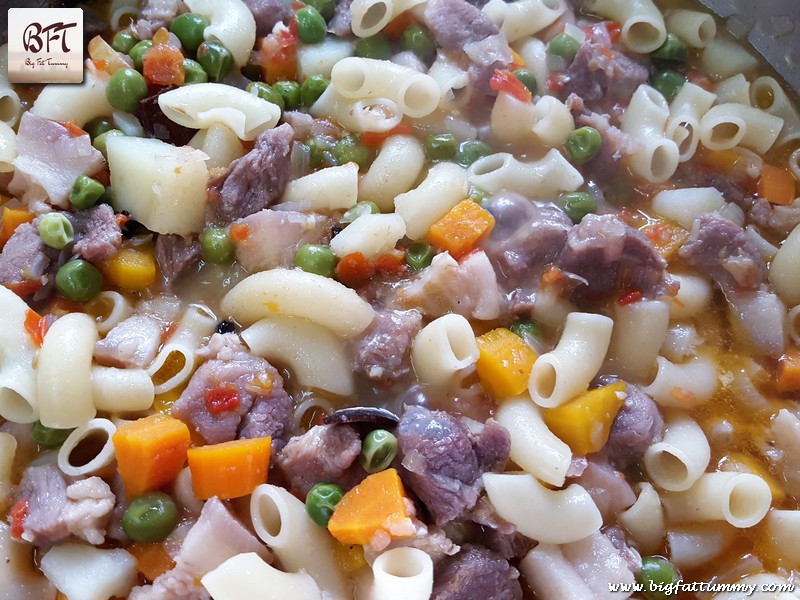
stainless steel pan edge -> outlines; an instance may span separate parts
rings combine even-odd
[[[701,3],[722,18],[733,35],[740,39],[746,39],[773,67],[777,72],[795,92],[800,93],[800,0],[700,0]]]

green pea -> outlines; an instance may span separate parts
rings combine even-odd
[[[330,247],[325,245],[315,244],[305,244],[298,249],[294,259],[294,266],[304,271],[330,278],[334,276],[337,259]]]
[[[113,190],[111,186],[104,187],[104,192],[99,201],[99,202],[111,205],[114,203],[114,199]]]
[[[566,142],[566,147],[574,164],[581,165],[596,157],[600,150],[602,145],[602,139],[600,133],[594,127],[584,126],[571,132]]]
[[[66,299],[78,302],[86,302],[92,299],[102,288],[103,279],[100,271],[84,259],[76,259],[68,262],[58,269],[55,279],[56,288]]]
[[[336,142],[325,136],[317,136],[306,140],[305,144],[309,151],[309,160],[312,167],[317,167],[328,164],[333,164],[335,160],[331,152]]]
[[[555,202],[575,224],[579,223],[585,215],[596,212],[597,208],[595,199],[589,194],[585,192],[568,192],[560,195]]]
[[[670,587],[680,581],[680,575],[670,561],[658,556],[642,557],[642,568],[638,578],[639,582],[643,587],[642,594],[649,600],[665,600],[675,596],[675,589]]]
[[[331,151],[333,156],[337,163],[341,165],[351,162],[355,162],[362,168],[367,166],[371,157],[371,152],[365,145],[361,144],[358,138],[354,136],[345,136],[336,143]]]
[[[278,81],[272,85],[272,89],[278,93],[281,96],[285,110],[296,110],[300,104],[300,85],[294,81],[286,80],[284,81]]]
[[[53,212],[45,215],[40,218],[38,227],[41,240],[47,246],[56,249],[63,249],[74,240],[74,230],[71,222],[64,213]]]
[[[468,167],[482,157],[492,154],[492,149],[486,143],[476,140],[464,141],[459,145],[455,160],[462,166]]]
[[[198,48],[196,57],[198,62],[206,72],[211,80],[216,82],[225,78],[232,70],[234,65],[232,56],[229,50],[223,45],[217,42],[203,42]]]
[[[457,145],[455,137],[451,134],[438,134],[436,135],[430,135],[426,141],[425,148],[426,155],[431,160],[449,160],[456,156]]]
[[[34,442],[43,447],[50,448],[60,447],[74,429],[56,429],[45,426],[38,420],[34,424],[30,434]]]
[[[483,206],[486,201],[489,197],[489,194],[476,186],[470,186],[468,193],[468,197],[480,205]]]
[[[305,6],[295,13],[297,24],[299,40],[306,44],[315,44],[323,41],[327,34],[327,25],[325,20],[317,9],[312,6]]]
[[[306,511],[310,518],[317,524],[322,527],[327,527],[329,521],[336,507],[344,495],[344,490],[338,484],[324,483],[317,483],[308,493],[306,499]]]
[[[346,211],[342,217],[341,222],[346,223],[351,223],[361,216],[372,214],[380,214],[380,209],[374,202],[368,201],[362,201],[355,204],[355,205]]]
[[[204,83],[208,81],[208,75],[201,65],[196,61],[188,58],[184,58],[183,63],[184,73],[185,75],[184,84]]]
[[[235,247],[226,230],[220,227],[207,227],[202,232],[199,239],[204,260],[211,263],[220,264],[228,263],[232,261],[235,253]]]
[[[366,38],[360,39],[355,48],[354,52],[356,56],[366,58],[384,60],[388,60],[391,56],[391,47],[389,41],[383,36],[379,34]]]
[[[180,41],[183,48],[190,52],[195,52],[204,40],[204,33],[210,22],[207,18],[199,14],[189,12],[177,16],[173,21],[170,30]]]
[[[314,104],[325,91],[331,82],[321,75],[314,75],[309,77],[302,83],[300,92],[301,94],[301,103],[304,107],[309,108]]]
[[[534,95],[537,93],[538,85],[535,75],[531,71],[527,69],[518,69],[513,71],[514,76]]]
[[[429,62],[435,58],[436,54],[436,47],[428,31],[420,25],[415,24],[407,27],[403,32],[401,38],[401,44],[404,49],[411,51],[424,61]]]
[[[518,321],[509,326],[510,331],[523,339],[530,345],[534,340],[541,338],[541,330],[540,325],[532,321]]]
[[[122,523],[123,530],[128,537],[135,542],[149,543],[163,541],[174,529],[178,520],[178,509],[173,499],[168,495],[162,492],[150,492],[134,499],[128,506],[123,514]]]
[[[283,111],[285,107],[284,101],[282,96],[268,84],[260,81],[255,81],[248,84],[246,91],[257,96],[262,99],[277,105]]]
[[[98,117],[88,122],[83,128],[89,134],[91,139],[93,140],[102,134],[115,128],[110,119],[103,117]]]
[[[139,70],[141,70],[143,66],[143,55],[153,47],[153,42],[150,40],[142,40],[134,45],[132,49],[130,50],[129,55],[133,61],[134,67]]]
[[[93,140],[92,145],[103,154],[103,156],[107,158],[107,141],[110,137],[123,136],[125,135],[121,130],[117,129],[112,129],[103,133],[98,136]]]
[[[109,102],[114,108],[128,112],[134,112],[138,109],[140,101],[148,96],[148,91],[147,84],[141,73],[131,68],[117,70],[109,79],[106,91],[106,95]]]
[[[406,262],[410,267],[416,271],[418,271],[430,265],[435,253],[434,248],[429,244],[422,242],[417,242],[410,245],[406,254]]]
[[[661,46],[651,53],[651,57],[658,61],[681,64],[686,62],[688,58],[688,48],[681,38],[676,35],[669,33]]]
[[[580,43],[573,37],[565,33],[561,33],[552,39],[548,45],[548,52],[553,55],[562,57],[568,62],[572,62],[580,47]]]
[[[327,22],[334,16],[336,8],[336,4],[335,0],[306,0],[304,4],[314,7]]]
[[[652,87],[661,93],[669,103],[671,102],[682,88],[686,81],[685,77],[676,71],[670,69],[666,69],[656,73],[652,79]]]
[[[84,210],[90,208],[95,205],[105,192],[105,188],[100,182],[85,175],[79,175],[76,179],[70,192],[69,201],[75,208]]]
[[[375,473],[383,470],[389,467],[394,459],[397,453],[398,442],[396,437],[388,431],[381,429],[370,431],[364,440],[359,458],[359,462],[364,470],[369,473]]]
[[[112,48],[118,52],[128,54],[139,41],[138,37],[130,30],[124,30],[117,33],[114,37],[111,44]]]

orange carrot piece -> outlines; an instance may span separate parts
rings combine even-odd
[[[485,389],[497,399],[518,395],[527,389],[529,376],[537,356],[536,352],[528,346],[522,338],[505,328],[497,328],[476,338],[479,351],[479,357],[476,363],[476,369],[479,377]]]
[[[733,150],[725,150],[715,151],[704,149],[699,152],[701,160],[715,167],[721,171],[726,172],[730,171],[737,163],[741,158],[740,154]]]
[[[172,558],[168,555],[162,543],[135,543],[128,547],[127,551],[133,555],[136,561],[138,571],[150,581],[174,567],[175,563]]]
[[[133,498],[151,490],[157,489],[173,481],[183,467],[191,441],[189,429],[181,420],[159,413],[123,425],[118,428],[112,439],[116,453],[119,472],[125,484],[128,497]]]
[[[65,127],[72,137],[79,137],[87,134],[87,132],[80,127],[74,119],[69,121],[56,121],[60,124]]]
[[[26,331],[33,341],[35,346],[41,347],[43,340],[48,328],[48,324],[47,320],[31,309],[28,309],[24,324]]]
[[[355,544],[346,544],[334,543],[334,556],[340,569],[345,575],[349,576],[368,564],[365,558],[363,546]]]
[[[188,459],[195,495],[201,499],[207,499],[213,496],[223,499],[237,498],[249,494],[259,485],[267,481],[271,449],[271,436],[258,438],[235,440],[222,443],[191,448],[188,452]]]
[[[797,196],[796,189],[796,181],[793,175],[789,170],[769,164],[764,164],[762,168],[761,174],[758,180],[757,189],[759,195],[775,205],[788,205],[792,203]]]
[[[332,536],[343,544],[368,544],[375,534],[382,530],[392,537],[399,537],[392,533],[392,526],[408,518],[406,503],[406,494],[396,469],[387,469],[367,477],[358,485],[347,492],[336,507],[328,523],[328,529]]]
[[[392,41],[399,40],[405,29],[411,25],[418,22],[410,10],[402,13],[391,21],[382,29],[381,34],[385,37]]]
[[[232,223],[229,228],[229,235],[231,239],[235,242],[241,242],[245,240],[249,237],[251,232],[249,226],[243,223]]]
[[[685,242],[688,237],[688,232],[678,224],[671,221],[663,220],[659,220],[641,227],[640,230],[648,239],[652,244],[655,250],[664,258],[669,261],[674,257]]]
[[[449,252],[453,257],[457,258],[469,252],[482,237],[490,232],[494,225],[494,217],[487,211],[471,200],[463,200],[430,227],[427,237],[431,243]]]
[[[346,255],[340,259],[335,268],[338,280],[345,285],[352,287],[358,286],[366,282],[374,273],[374,266],[364,256],[361,252],[355,252]]]
[[[383,132],[365,132],[361,134],[360,139],[361,143],[372,148],[379,148],[387,138],[396,135],[410,135],[414,132],[412,126],[407,123],[402,122],[390,130]]]
[[[0,226],[0,250],[3,247],[19,225],[33,221],[35,215],[25,210],[19,209],[5,208],[3,212],[2,223]]]
[[[185,78],[183,63],[184,57],[180,50],[163,43],[155,45],[142,56],[143,68],[143,75],[148,82],[160,85],[183,85]]]
[[[800,348],[793,346],[786,351],[786,353],[779,358],[777,374],[777,389],[781,392],[791,392],[800,391]]]
[[[295,79],[297,70],[297,43],[298,39],[296,19],[292,19],[288,30],[282,30],[271,33],[261,39],[259,49],[256,54],[256,62],[261,68],[263,78],[268,83],[274,83],[280,80]]]
[[[550,430],[567,444],[577,454],[584,455],[599,451],[607,442],[612,424],[625,399],[624,393],[626,388],[624,381],[588,391],[555,408],[547,409],[542,414],[544,420]]]

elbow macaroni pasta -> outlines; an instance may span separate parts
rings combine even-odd
[[[335,559],[333,545],[336,543],[330,535],[312,521],[306,512],[305,505],[285,489],[269,484],[261,484],[252,492],[250,503],[250,514],[256,534],[273,550],[285,569],[296,572],[302,570],[312,576],[321,591],[333,599],[342,600],[347,597],[345,581]],[[318,552],[308,552],[313,548]]]
[[[357,133],[372,132],[387,132],[399,125],[403,117],[403,113],[397,103],[387,98],[349,99],[342,96],[334,85],[329,85],[316,102],[310,107],[309,112],[313,117],[330,117],[336,119],[340,124]]]
[[[509,42],[514,42],[522,38],[536,34],[553,23],[566,12],[566,4],[561,0],[522,0],[512,3],[507,3],[500,0],[491,0],[483,7],[483,11],[499,28],[501,33],[505,35]]]
[[[352,337],[362,332],[371,323],[375,312],[368,303],[360,298],[355,291],[332,279],[299,270],[274,269],[249,276],[232,288],[223,299],[221,305],[222,310],[244,325],[249,326],[262,318],[277,314],[308,319],[343,337]],[[324,306],[318,303],[319,298],[326,298]]]
[[[339,208],[344,209],[352,207],[357,202],[358,192],[358,165],[352,162],[342,165],[325,168],[290,182],[287,186],[281,201],[282,208],[289,210],[330,210]]]
[[[669,112],[669,108],[663,96],[653,88],[643,84],[635,92],[621,120],[621,130],[643,144],[643,149],[627,159],[633,172],[647,181],[657,183],[665,181],[673,175],[679,163],[680,152],[676,143],[672,140],[665,137],[665,130]]]
[[[597,14],[620,22],[622,26],[621,35],[621,40],[630,50],[640,53],[646,53],[654,51],[664,43],[667,31],[663,16],[660,11],[651,0],[591,0],[585,5],[588,10]]]
[[[485,473],[484,480],[487,496],[500,517],[513,524],[520,533],[542,543],[564,544],[582,539],[599,530],[602,523],[602,518],[598,509],[588,492],[578,484],[572,484],[562,490],[550,490],[538,482],[531,474]]]
[[[74,477],[96,474],[110,466],[116,459],[115,449],[111,439],[117,428],[110,420],[102,418],[95,418],[75,429],[68,437],[58,451],[58,467],[64,474]],[[72,454],[83,442],[91,442],[94,448],[102,440],[102,444],[93,456],[78,456],[79,464],[73,463]]]
[[[201,582],[204,588],[217,600],[280,600],[290,597],[297,600],[322,600],[323,596],[313,578],[305,572],[287,573],[279,570],[267,563],[254,552],[239,554],[230,558],[202,577]]]
[[[660,355],[657,359],[657,372],[651,383],[642,389],[662,406],[687,408],[691,406],[696,406],[707,402],[717,387],[717,374],[713,363],[705,357],[699,355],[682,364],[675,364]]]
[[[702,48],[708,45],[708,43],[716,37],[717,31],[716,24],[713,17],[709,14],[690,10],[676,10],[669,13],[665,18],[666,27],[668,32],[676,35],[686,43],[690,47]]]
[[[483,157],[473,163],[468,170],[470,183],[489,193],[495,193],[501,190],[513,191],[535,198],[551,198],[561,192],[576,191],[583,183],[583,177],[563,156],[557,149],[551,149],[542,159],[532,162],[521,162],[509,153],[498,153]]]
[[[549,430],[541,415],[541,410],[528,397],[505,399],[495,412],[495,419],[508,430],[511,438],[511,447],[509,457],[524,470],[550,486],[563,486],[572,458],[572,453],[569,447]]]
[[[667,516],[673,521],[688,522],[724,521],[737,528],[751,527],[759,522],[766,516],[772,501],[772,495],[768,485],[762,478],[749,473],[718,472],[704,474],[688,490],[681,492],[666,492],[661,496]]]
[[[475,336],[467,319],[460,315],[448,314],[434,320],[422,329],[414,338],[411,351],[412,362],[419,381],[435,386],[443,386],[451,382],[459,372],[473,365],[477,361],[479,354]]]
[[[405,234],[406,227],[403,218],[396,214],[370,214],[359,217],[349,225],[331,241],[330,247],[334,254],[340,258],[355,252],[360,252],[366,259],[373,259],[393,249],[397,243]]]
[[[649,447],[644,454],[644,465],[651,480],[661,489],[678,492],[687,490],[700,478],[708,466],[711,456],[709,443],[703,431],[695,421],[686,415],[674,414],[667,421],[663,439]]]
[[[729,103],[716,105],[706,112],[700,122],[700,138],[704,146],[712,150],[726,150],[740,145],[763,154],[771,148],[777,139],[782,129],[784,121],[780,118],[753,107],[740,104]]]
[[[397,547],[386,551],[376,558],[372,565],[373,577],[373,582],[369,597],[374,600],[429,600],[432,591],[434,575],[433,570],[433,562],[429,554],[417,548]]]
[[[344,345],[344,340],[328,329],[305,318],[279,315],[273,315],[260,320],[242,332],[242,339],[255,354],[289,367],[297,380],[301,385],[326,391],[336,395],[347,396],[354,393],[354,384]]]
[[[406,236],[413,240],[421,239],[433,224],[467,196],[467,171],[453,163],[443,162],[432,167],[423,181],[415,188],[396,196],[394,200],[395,212],[401,216],[405,222],[406,230]]]
[[[203,338],[210,335],[214,331],[215,323],[214,317],[207,308],[199,305],[193,305],[188,307],[178,323],[177,328],[171,337],[161,348],[153,361],[148,368],[147,372],[153,380],[155,394],[161,394],[176,388],[188,380],[193,372],[197,361],[196,352]]]
[[[596,375],[604,359],[610,343],[613,325],[613,321],[609,318],[601,315],[573,312],[567,316],[563,331],[557,346],[551,352],[541,355],[536,361],[530,374],[529,391],[534,402],[544,408],[554,408],[587,390],[589,383]]]
[[[390,136],[383,144],[377,156],[370,166],[367,172],[360,179],[358,186],[358,199],[374,201],[383,212],[393,211],[394,201],[397,196],[410,190],[424,169],[425,161],[425,153],[422,145],[415,137],[403,135]]]
[[[198,83],[168,91],[158,96],[158,105],[167,117],[180,125],[195,129],[206,129],[217,123],[223,124],[230,128],[240,139],[248,141],[253,140],[262,132],[275,126],[280,118],[281,112],[278,106],[251,93],[221,83]]]
[[[356,57],[348,57],[336,63],[331,72],[331,83],[342,96],[349,99],[380,98],[387,97],[396,103],[402,113],[413,118],[425,117],[435,110],[439,102],[440,92],[436,81],[430,76],[390,62],[380,60]]]
[[[208,41],[218,41],[229,50],[236,65],[241,67],[247,64],[256,39],[256,25],[254,17],[247,5],[241,0],[184,0],[191,11],[203,15],[209,19],[210,25],[204,29],[204,38]]]
[[[636,502],[629,508],[620,514],[619,519],[621,523],[631,534],[638,544],[641,552],[654,553],[660,548],[665,536],[665,519],[659,494],[650,483],[643,482],[637,485],[638,495]]]
[[[28,307],[22,299],[5,287],[0,286],[0,315],[3,325],[0,329],[0,417],[19,423],[30,423],[36,421],[39,417],[37,398],[37,379],[34,363],[37,352],[32,340],[24,328]]]
[[[98,333],[91,318],[81,313],[70,313],[58,319],[49,329],[39,352],[37,374],[39,420],[47,427],[66,429],[80,427],[95,416],[96,408],[93,402],[91,382],[91,369],[94,346],[98,339]],[[64,348],[70,348],[69,354],[64,352]]]
[[[614,306],[614,325],[608,353],[608,364],[627,381],[638,382],[645,378],[648,371],[654,363],[665,340],[669,324],[669,305],[663,301],[642,301],[621,306]]]

